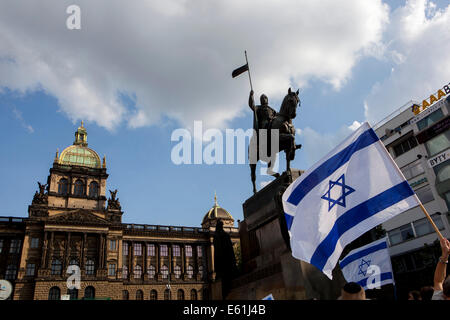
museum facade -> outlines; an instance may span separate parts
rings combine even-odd
[[[214,298],[212,287],[216,279],[213,242],[216,224],[219,219],[223,221],[225,231],[229,233],[235,246],[239,243],[238,229],[234,227],[234,220],[230,213],[218,205],[216,197],[213,207],[205,214],[200,227],[186,227],[121,223],[123,213],[116,191],[109,191],[110,196],[107,200],[107,177],[106,158],[101,159],[96,152],[88,147],[87,132],[82,123],[76,132],[74,143],[61,152],[57,150],[46,185],[40,184],[28,209],[28,218],[0,217],[0,278],[10,281],[14,288],[11,298],[15,300],[103,299],[124,300],[204,300]],[[73,288],[75,271],[79,270],[80,280],[78,288]]]

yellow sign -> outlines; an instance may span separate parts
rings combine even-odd
[[[423,101],[421,106],[415,104],[412,106],[412,110],[415,115],[416,115],[423,111],[436,102],[450,93],[450,82],[449,84],[444,86],[443,88],[438,90],[435,94],[431,94],[429,98],[424,100]]]

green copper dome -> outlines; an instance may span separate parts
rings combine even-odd
[[[87,132],[83,125],[83,121],[82,120],[81,125],[75,133],[75,140],[73,145],[68,147],[63,151],[59,157],[57,155],[55,160],[60,164],[65,165],[71,165],[88,167],[95,168],[101,168],[102,166],[100,158],[97,153],[93,150],[87,147]],[[105,158],[103,166],[105,168]]]
[[[59,164],[68,165],[73,165],[89,167],[96,168],[101,168],[101,162],[99,157],[97,153],[93,150],[87,147],[82,146],[78,145],[72,145],[64,150],[61,155],[59,159]]]

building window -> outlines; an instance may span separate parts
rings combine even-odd
[[[161,272],[162,276],[163,279],[167,279],[168,277],[168,267],[165,265],[164,264],[161,268]]]
[[[188,245],[186,246],[185,247],[185,251],[186,257],[192,257],[192,246]]]
[[[115,273],[116,269],[116,264],[111,263],[111,264],[108,265],[108,275],[111,276],[115,276],[116,272]]]
[[[60,260],[56,259],[55,258],[52,262],[51,267],[51,274],[54,275],[61,275],[62,269],[62,264]]]
[[[35,274],[35,264],[33,263],[29,263],[28,265],[27,263],[26,270],[26,276],[34,276]]]
[[[417,122],[417,126],[419,131],[420,131],[425,128],[428,127],[444,117],[444,115],[442,109],[438,109],[426,117]]]
[[[171,300],[171,293],[170,289],[166,289],[164,292],[164,300]]]
[[[123,290],[122,293],[122,300],[129,300],[129,292],[127,290]]]
[[[109,244],[109,249],[112,251],[116,251],[117,249],[117,240],[110,240],[109,242],[110,246]]]
[[[425,143],[428,153],[429,156],[432,156],[441,152],[450,147],[450,132],[448,129],[447,131],[433,138]]]
[[[140,243],[135,243],[133,247],[134,249],[134,256],[141,256],[142,254],[142,244]]]
[[[74,259],[71,259],[69,263],[69,267],[70,266],[74,265],[79,266],[78,260]]]
[[[449,162],[446,161],[446,162],[440,164],[434,167],[433,168],[434,171],[437,179],[437,182],[442,182],[450,179],[450,166]]]
[[[180,288],[177,292],[177,300],[185,300],[184,293],[185,292],[181,289]]]
[[[431,224],[426,217],[422,219],[418,220],[413,223],[415,232],[416,232],[416,236],[419,237],[424,235],[429,234],[434,232],[434,229]],[[436,226],[439,230],[443,230],[444,229],[444,225],[440,216],[436,214],[432,214],[431,217]]]
[[[94,197],[92,198],[98,197],[98,183],[94,181],[90,183],[89,188],[89,197]]]
[[[401,168],[401,170],[403,174],[407,180],[424,173],[424,169],[422,164],[419,160]]]
[[[78,289],[74,288],[73,289],[69,289],[68,288],[67,293],[70,297],[70,300],[77,300],[78,298]]]
[[[173,256],[175,257],[179,257],[180,255],[180,246],[178,245],[174,245],[173,248]]]
[[[95,265],[94,261],[90,259],[90,260],[87,261],[86,266],[86,275],[94,275],[95,273]]]
[[[60,291],[59,287],[52,287],[49,292],[48,299],[49,300],[60,300]]]
[[[395,245],[415,237],[414,236],[414,233],[410,223],[408,224],[403,226],[392,230],[388,232],[390,244]]]
[[[149,244],[147,248],[147,250],[148,252],[147,251],[148,256],[155,256],[155,245],[153,244]]]
[[[204,288],[203,290],[202,299],[204,300],[208,300],[209,298],[209,292],[207,288]]]
[[[67,195],[68,193],[68,180],[64,178],[62,179],[60,179],[58,183],[58,194],[63,195]]]
[[[126,279],[128,276],[128,270],[127,266],[124,265],[122,271],[122,275],[123,279]]]
[[[140,265],[136,265],[134,268],[134,278],[137,279],[141,278],[142,276],[142,267]]]
[[[84,184],[81,180],[77,180],[75,183],[74,191],[74,195],[79,196],[83,196],[85,195]]]
[[[149,270],[148,268],[148,273],[150,278],[154,278],[156,274],[156,269],[154,265],[150,265]]]
[[[95,288],[91,286],[89,286],[85,288],[84,297],[86,299],[94,299],[95,297]]]
[[[5,277],[6,280],[14,280],[16,278],[17,270],[17,266],[12,264],[8,265],[6,270]]]
[[[10,249],[9,253],[19,253],[20,250],[21,240],[16,239],[12,239],[11,242]]]
[[[2,253],[3,249],[4,240],[2,239],[0,239],[0,253]]]
[[[397,157],[403,154],[412,149],[418,145],[416,138],[414,136],[410,136],[410,137],[403,141],[393,146],[395,157]]]
[[[168,249],[167,245],[161,245],[160,248],[160,256],[167,257],[168,255]]]
[[[429,185],[416,190],[414,191],[422,203],[426,203],[435,199],[432,193],[431,187]]]
[[[177,264],[174,268],[174,270],[175,278],[179,279],[181,276],[181,267],[178,265]]]
[[[198,299],[197,295],[197,291],[194,289],[192,289],[190,295],[191,293],[191,300],[196,300]]]
[[[199,274],[201,279],[205,278],[204,277],[204,268],[201,264],[198,269]]]
[[[203,255],[203,246],[197,246],[197,255],[198,257],[202,257]]]
[[[150,293],[150,300],[157,300],[157,291],[155,290],[151,290]]]
[[[143,291],[141,290],[137,290],[136,293],[136,300],[143,300]]]
[[[192,265],[188,265],[187,270],[186,274],[187,273],[189,279],[191,279],[193,276],[193,267]]]
[[[39,238],[31,238],[31,243],[30,247],[33,249],[38,248],[39,246]]]
[[[123,255],[126,256],[128,255],[128,249],[129,247],[128,243],[124,242],[123,245]]]

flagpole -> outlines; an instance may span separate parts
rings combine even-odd
[[[248,68],[248,72],[250,84],[251,89],[253,92],[252,82],[251,78],[249,65],[248,62],[247,53],[245,49],[245,55],[246,61]]]

